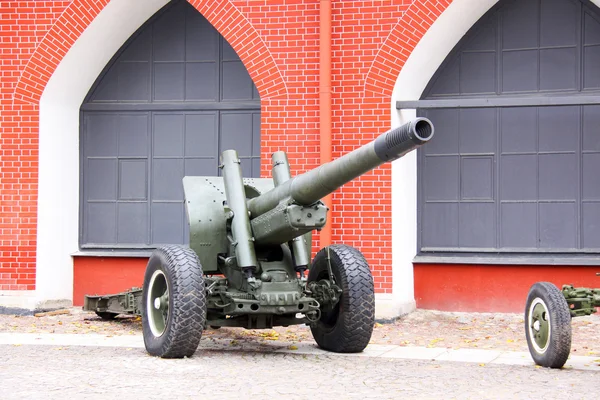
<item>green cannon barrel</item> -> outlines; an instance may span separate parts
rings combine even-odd
[[[433,137],[434,129],[433,124],[427,118],[418,118],[399,127],[382,134],[373,141],[339,158],[293,178],[265,193],[248,201],[248,210],[253,218],[260,216],[276,207],[283,199],[291,198],[295,204],[307,206],[315,203],[338,188],[361,175],[385,163],[399,158],[427,142]]]

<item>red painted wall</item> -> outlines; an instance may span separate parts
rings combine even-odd
[[[0,0],[0,290],[35,290],[35,264],[36,250],[39,106],[40,97],[52,73],[77,38],[108,2],[104,0],[42,1]],[[248,69],[261,95],[262,123],[263,174],[268,175],[269,155],[276,150],[287,150],[294,174],[316,167],[319,158],[318,117],[318,31],[319,0],[189,0],[233,46]],[[389,128],[391,93],[400,69],[419,39],[451,0],[332,0],[332,48],[333,158],[371,140]],[[367,175],[335,193],[333,199],[332,225],[334,242],[345,242],[362,250],[374,271],[376,291],[391,292],[391,169],[387,166]],[[75,257],[75,302],[86,289],[90,293],[125,289],[115,285],[122,280],[112,272],[129,278],[136,275],[141,261],[110,258],[103,259]],[[134,283],[134,279],[122,278],[124,287]]]
[[[600,277],[596,276],[600,269],[596,266],[550,266],[506,265],[414,264],[415,296],[418,308],[448,311],[481,312],[523,312],[528,291],[535,282],[542,281],[553,282],[559,289],[564,284],[586,287],[600,287]],[[93,257],[75,257],[73,300],[75,306],[83,305],[84,294],[105,294],[121,292],[135,286],[141,287],[147,259],[143,258]]]
[[[142,287],[144,274],[147,262],[146,258],[91,257],[75,257],[74,272],[73,304],[77,306],[83,305],[84,295],[100,295],[117,293],[125,291],[133,287]]]
[[[550,266],[512,265],[508,266],[494,265],[414,264],[415,298],[418,308],[449,311],[484,312],[524,312],[526,298],[531,285],[539,281],[548,281],[554,283],[559,289],[565,284],[594,288],[600,287],[600,277],[596,277],[596,272],[600,272],[600,266]]]

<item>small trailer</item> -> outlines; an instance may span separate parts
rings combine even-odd
[[[571,319],[575,317],[590,315],[596,312],[596,307],[600,307],[600,289],[593,289],[580,287],[576,288],[570,285],[564,285],[560,291],[555,285],[549,282],[537,282],[530,288],[526,303],[524,323],[527,342],[530,353],[535,363],[541,366],[552,368],[562,368],[570,355],[572,335]]]
[[[156,249],[149,258],[142,287],[118,294],[101,296],[86,296],[84,310],[94,311],[103,318],[109,319],[123,313],[141,315],[145,347],[151,355],[167,358],[179,358],[194,355],[206,326],[219,327],[223,326],[259,329],[298,324],[309,324],[315,341],[321,348],[335,352],[360,352],[368,345],[373,330],[375,307],[373,278],[367,261],[359,251],[347,245],[335,244],[321,249],[311,262],[312,232],[325,226],[328,209],[321,199],[341,186],[383,164],[399,158],[427,142],[433,137],[434,127],[426,118],[419,118],[382,134],[373,141],[335,160],[292,178],[286,154],[280,150],[272,155],[272,179],[256,179],[242,178],[239,158],[235,150],[225,150],[221,157],[222,177],[183,177],[185,200],[190,229],[189,246],[167,246]]]

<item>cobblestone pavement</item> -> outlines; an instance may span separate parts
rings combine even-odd
[[[555,399],[567,396],[571,399],[581,399],[594,397],[589,393],[597,393],[600,377],[598,371],[554,370],[529,366],[477,364],[443,361],[394,359],[373,357],[324,354],[284,354],[267,351],[248,351],[200,349],[192,358],[177,360],[166,360],[148,356],[142,347],[92,347],[82,346],[0,345],[0,397],[7,400],[22,399],[110,399],[128,396],[143,399],[165,398],[188,399],[218,398],[223,399],[250,398],[299,399],[335,397],[341,399],[394,399],[410,397],[416,399]]]
[[[505,351],[528,352],[524,330],[523,315],[518,313],[477,313],[443,312],[419,309],[405,316],[392,321],[376,323],[371,342],[373,344],[452,349],[483,349]],[[69,308],[62,314],[39,317],[30,316],[0,315],[0,332],[88,334],[94,333],[110,336],[141,335],[141,322],[139,317],[124,316],[112,321],[103,321],[92,312],[84,312],[77,308]],[[304,325],[280,327],[270,330],[246,330],[239,328],[208,329],[203,333],[204,337],[222,338],[241,343],[250,341],[269,342],[281,340],[296,343],[314,343],[310,330]],[[574,318],[572,322],[572,355],[600,357],[600,312],[590,316]]]
[[[148,356],[144,350],[139,317],[126,317],[111,321],[100,320],[96,315],[72,307],[57,315],[28,316],[0,315],[0,399],[62,399],[66,398],[105,399],[129,396],[148,398],[169,397],[175,399],[219,397],[224,398],[245,398],[251,396],[291,399],[333,395],[342,399],[366,398],[469,399],[559,399],[568,394],[570,399],[590,398],[590,393],[598,393],[600,382],[600,317],[596,315],[573,319],[573,346],[570,359],[561,371],[535,367],[528,353],[524,337],[522,316],[518,314],[449,313],[419,310],[395,321],[376,324],[371,344],[360,355],[339,355],[325,352],[317,348],[307,326],[300,326],[253,331],[234,328],[211,329],[205,330],[198,350],[192,359],[164,360]]]

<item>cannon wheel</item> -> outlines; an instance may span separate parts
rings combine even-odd
[[[366,260],[358,250],[346,245],[332,245],[319,251],[313,261],[308,277],[308,281],[317,281],[323,279],[329,279],[328,258],[330,259],[331,268],[335,282],[342,290],[339,302],[333,307],[321,306],[321,318],[315,323],[311,324],[311,329],[314,339],[321,348],[334,352],[345,353],[361,352],[368,345],[373,331],[375,308],[373,278]]]
[[[538,365],[551,368],[562,368],[569,356],[571,345],[571,319],[569,307],[561,291],[554,284],[547,282],[538,282],[533,285],[528,294],[525,312],[525,327],[527,343],[531,356]]]
[[[145,273],[141,305],[143,334],[145,346],[149,354],[165,358],[180,358],[193,355],[198,346],[205,323],[206,313],[206,298],[202,268],[197,256],[191,249],[180,246],[166,246],[155,250],[150,257]]]

